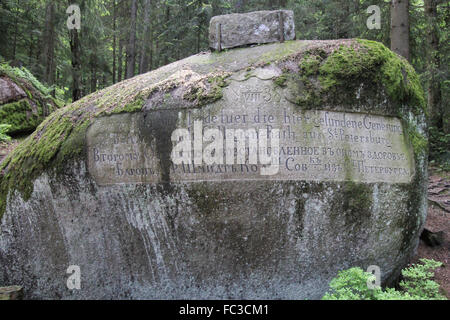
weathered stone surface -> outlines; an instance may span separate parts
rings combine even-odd
[[[16,101],[26,97],[26,93],[19,86],[9,79],[5,77],[0,77],[0,105],[11,101]]]
[[[277,89],[271,80],[262,81],[255,77],[243,82],[233,81],[224,90],[223,100],[199,109],[180,110],[175,113],[168,111],[155,111],[144,114],[123,114],[102,118],[93,124],[87,132],[88,162],[89,171],[99,185],[122,183],[147,183],[199,181],[268,180],[340,181],[410,183],[415,173],[413,155],[403,134],[404,129],[398,118],[355,113],[308,110],[302,112],[284,98],[283,90]],[[171,128],[165,133],[169,139],[173,130],[184,128],[194,131],[194,121],[201,121],[201,130],[216,129],[220,130],[220,146],[224,149],[222,160],[210,165],[189,163],[177,165],[172,163],[167,174],[162,174],[157,136],[149,140],[149,132],[160,132],[164,128]],[[260,163],[239,162],[235,155],[228,156],[225,151],[228,140],[226,132],[231,129],[255,134],[260,130],[279,130],[277,152],[279,159],[273,174],[262,175]],[[258,154],[258,140],[250,143],[247,136],[239,140],[246,147]],[[269,148],[274,140],[270,138],[267,142]],[[238,147],[233,134],[232,143]],[[275,167],[269,164],[261,166],[269,168]],[[240,153],[249,155],[243,148]]]
[[[210,21],[209,39],[211,48],[218,50],[220,41],[220,49],[226,49],[251,44],[261,44],[295,39],[295,31],[294,16],[292,10],[278,10],[276,11],[261,11],[239,14],[232,14],[217,16],[213,17]]]
[[[337,271],[354,266],[366,268],[370,265],[380,265],[384,284],[395,278],[414,253],[426,215],[426,149],[423,95],[414,72],[407,63],[380,44],[367,41],[346,40],[342,41],[291,41],[223,52],[197,55],[120,83],[85,98],[51,115],[43,125],[1,164],[0,201],[1,218],[0,241],[0,283],[22,283],[26,298],[105,298],[314,299],[322,296]],[[201,120],[208,129],[266,129],[268,125],[287,134],[280,137],[280,168],[273,175],[261,176],[261,170],[267,164],[215,166],[209,172],[206,165],[176,168],[170,160],[179,141],[170,139],[174,130],[188,127],[190,120]],[[67,290],[67,267],[78,264],[81,272],[81,290]],[[221,124],[222,116],[232,117],[233,123]],[[254,120],[259,112],[260,122]]]

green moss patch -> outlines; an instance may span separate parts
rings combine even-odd
[[[192,85],[184,95],[183,98],[188,101],[195,102],[199,106],[201,106],[212,103],[219,100],[223,97],[223,90],[221,90],[229,84],[226,81],[226,76],[218,75],[219,76],[207,78],[206,81],[202,81],[196,84]]]
[[[274,80],[276,85],[296,89],[299,93],[298,98],[291,101],[303,107],[314,107],[327,104],[342,105],[358,105],[356,93],[362,84],[366,87],[365,95],[375,95],[378,88],[384,91],[396,109],[403,105],[411,106],[416,115],[426,111],[426,104],[423,91],[419,79],[412,66],[404,59],[391,51],[382,44],[374,41],[364,40],[356,40],[354,41],[344,41],[340,44],[336,43],[334,47],[308,49],[300,54],[290,57],[298,66],[298,70],[289,69],[281,76]]]
[[[9,134],[20,134],[34,131],[39,124],[52,112],[64,106],[64,102],[51,96],[50,90],[43,85],[25,68],[12,67],[7,64],[0,64],[0,76],[5,77],[13,82],[18,86],[26,93],[27,97],[18,101],[13,101],[6,104],[0,105],[0,123],[10,125]]]
[[[405,59],[394,53],[382,44],[374,41],[364,40],[359,40],[350,47],[342,46],[330,55],[320,67],[320,82],[324,90],[336,92],[343,89],[353,82],[371,80],[375,83],[381,83],[389,96],[392,100],[401,104],[407,104],[417,109],[418,113],[426,108],[423,90],[420,84],[418,77],[413,68]]]

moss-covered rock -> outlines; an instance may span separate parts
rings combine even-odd
[[[311,107],[326,104],[334,104],[352,106],[359,106],[369,99],[373,99],[376,94],[385,93],[388,97],[394,110],[398,110],[402,104],[413,105],[417,115],[425,111],[426,105],[424,98],[424,93],[417,75],[412,67],[405,59],[391,51],[379,42],[364,40],[346,41],[322,48],[315,46],[300,53],[296,56],[285,59],[284,64],[284,74],[278,78],[277,83],[287,87],[291,81],[293,86],[307,87],[308,96],[312,99],[299,99],[298,105]],[[296,61],[296,64],[286,62]],[[355,92],[360,92],[356,96]]]
[[[51,113],[64,105],[64,102],[54,98],[50,94],[50,90],[44,86],[25,68],[12,67],[6,64],[0,64],[0,124],[10,124],[9,134],[30,133]]]
[[[331,41],[295,41],[196,55],[113,85],[54,112],[0,164],[0,215],[6,233],[0,233],[0,245],[6,254],[0,253],[0,263],[11,264],[0,276],[17,281],[21,275],[13,270],[26,269],[24,282],[30,289],[28,297],[67,295],[66,288],[58,288],[59,278],[50,278],[37,284],[32,275],[38,269],[46,275],[69,264],[81,264],[88,281],[94,285],[79,292],[79,297],[150,298],[160,297],[311,298],[322,296],[333,272],[350,264],[377,264],[382,267],[383,281],[392,280],[414,252],[426,210],[426,199],[423,184],[426,179],[426,109],[418,78],[409,64],[381,44],[363,40],[335,40]],[[306,109],[365,114],[401,122],[404,132],[400,139],[412,174],[402,181],[360,181],[351,174],[353,165],[346,152],[337,157],[344,179],[283,180],[171,181],[169,173],[170,133],[186,110],[197,112],[223,110],[231,106],[245,110],[259,107],[257,103],[265,103],[264,108],[292,108],[299,116],[312,113]],[[122,127],[132,127],[134,136],[143,137],[142,149],[155,141],[155,152],[164,162],[159,171],[165,174],[161,183],[132,183],[100,184],[90,169],[88,137],[95,136],[100,145],[102,134],[115,134]],[[314,124],[303,119],[299,127],[305,131],[312,131]],[[32,262],[23,266],[23,260]],[[17,246],[24,249],[13,251]]]

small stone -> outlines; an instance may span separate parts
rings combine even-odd
[[[275,42],[282,42],[285,40],[295,40],[295,34],[294,15],[292,10],[279,10],[275,11],[259,11],[242,14],[233,14],[216,16],[211,19],[209,37],[210,43],[210,47],[215,50],[219,50],[252,44],[259,44]]]
[[[9,286],[7,287],[0,287],[0,300],[22,300],[23,294],[23,290],[21,286]]]
[[[434,247],[440,246],[443,242],[444,235],[443,231],[435,232],[433,232],[425,228],[424,229],[421,234],[420,239],[424,241],[427,246]]]

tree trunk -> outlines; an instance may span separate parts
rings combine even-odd
[[[81,60],[81,46],[78,32],[77,28],[69,30],[70,42],[71,53],[72,67],[72,103],[82,98],[82,83]],[[74,4],[73,0],[68,0],[69,5]]]
[[[17,11],[15,15],[14,22],[14,29],[13,46],[13,53],[12,55],[14,61],[16,57],[17,40],[18,24],[19,17],[18,19],[19,12]],[[20,1],[18,1],[17,6],[20,7]]]
[[[443,128],[443,117],[441,105],[441,93],[440,82],[437,77],[437,73],[440,68],[439,45],[439,35],[437,25],[437,0],[425,0],[425,12],[427,20],[427,28],[428,48],[427,52],[428,70],[430,77],[428,91],[428,106],[430,110],[431,119],[431,125],[436,127],[441,131]]]
[[[391,45],[391,50],[406,58],[408,60],[410,59],[409,38],[409,0],[391,0],[391,27],[390,31]]]
[[[198,18],[198,28],[196,40],[196,53],[199,53],[200,51],[200,46],[202,30],[202,20],[199,16]],[[202,1],[198,1],[197,4],[197,10],[201,10],[200,9],[202,5]]]
[[[141,48],[141,53],[140,58],[141,56],[139,67],[139,73],[141,74],[147,72],[149,69],[148,64],[149,66],[149,58],[151,39],[150,35],[151,31],[149,33],[150,27],[150,16],[151,4],[151,0],[145,0],[144,19],[143,38],[143,42]]]
[[[150,41],[149,46],[150,44],[149,50],[148,63],[148,67],[146,71],[154,70],[153,69],[153,34],[153,26],[150,30]]]
[[[236,13],[241,13],[245,11],[245,7],[246,7],[247,0],[237,0],[234,7]]]
[[[54,80],[54,74],[56,67],[56,62],[54,58],[55,48],[55,6],[54,1],[48,0],[46,7],[46,18],[45,27],[43,35],[43,45],[41,62],[44,67],[43,75],[43,79],[47,84],[52,85]]]
[[[91,93],[96,91],[97,89],[97,78],[96,65],[95,61],[92,61],[91,64],[91,78],[90,91]]]
[[[116,83],[116,37],[117,39],[116,30],[116,0],[113,0],[113,68],[112,72],[113,78],[112,84]]]
[[[168,45],[167,45],[169,41],[169,35],[167,31],[166,34],[166,39],[165,44],[166,42],[164,53],[164,65],[167,65],[168,63],[169,50],[170,50]],[[170,6],[166,4],[166,9],[165,16],[166,24],[168,24],[170,20]]]
[[[121,39],[120,38],[119,43],[118,57],[118,61],[117,74],[118,82],[122,81],[122,76],[123,58],[123,40]]]
[[[80,43],[78,35],[78,30],[73,28],[70,32],[70,44],[72,56],[72,102],[79,100],[82,96],[81,85],[81,52]]]
[[[155,65],[157,69],[160,65],[160,57],[159,42],[157,37],[156,36],[155,45]]]
[[[134,76],[135,69],[136,55],[136,28],[137,6],[137,0],[132,0],[131,11],[131,23],[129,35],[129,40],[127,50],[127,64],[126,79],[130,78]]]
[[[34,42],[33,33],[30,32],[30,42],[29,46],[28,61],[28,65],[32,66],[33,52],[33,46]]]

